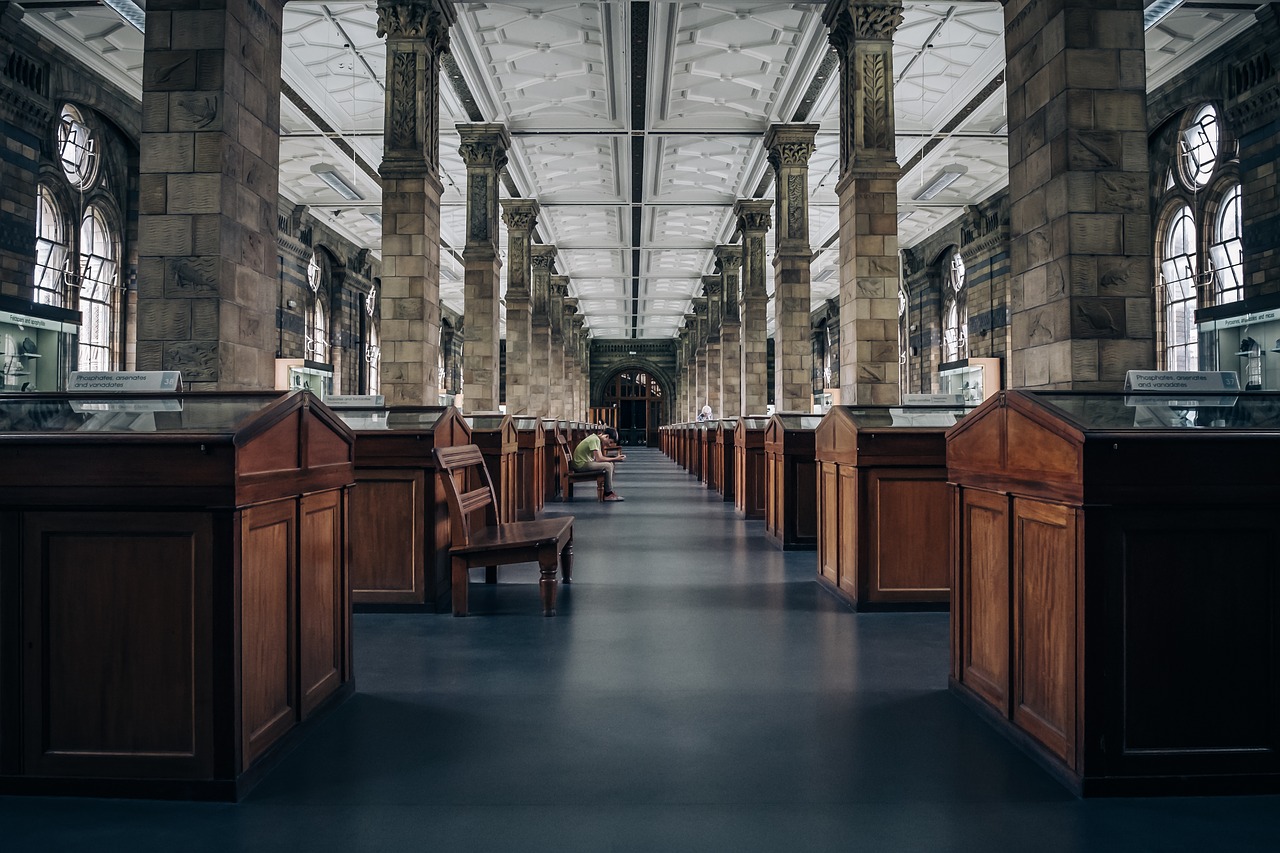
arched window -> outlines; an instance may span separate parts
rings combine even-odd
[[[70,104],[64,106],[61,112],[57,133],[58,155],[62,169],[72,187],[80,190],[87,189],[94,181],[97,171],[97,141],[94,134],[86,124],[80,112]]]
[[[899,390],[901,395],[908,392],[908,298],[904,280],[900,276],[898,291],[898,329]],[[902,266],[900,261],[900,271]]]
[[[1221,146],[1221,137],[1217,114],[1212,105],[1206,104],[1199,108],[1184,125],[1179,140],[1182,175],[1189,185],[1196,188],[1202,188],[1208,185],[1217,166],[1217,159]]]
[[[64,216],[50,188],[42,184],[37,189],[36,233],[35,302],[64,308],[66,300],[65,276],[69,249],[65,229]]]
[[[119,284],[119,242],[101,207],[93,203],[87,210],[81,224],[79,245],[81,265],[80,296],[79,305],[82,317],[82,324],[79,339],[79,370],[112,370],[115,295]]]
[[[327,290],[324,286],[324,270],[321,264],[319,253],[313,253],[308,263],[307,280],[310,292],[307,309],[305,337],[305,358],[319,363],[328,363],[329,353],[329,317],[327,305]]]
[[[1173,210],[1168,220],[1161,255],[1161,275],[1164,292],[1165,352],[1165,368],[1169,370],[1192,371],[1198,369],[1198,343],[1193,334],[1194,329],[1196,262],[1196,228],[1190,207],[1184,204]]]
[[[953,252],[944,280],[942,299],[943,311],[942,322],[943,362],[954,362],[968,357],[967,334],[967,312],[965,295],[965,265],[960,252]]]
[[[1210,257],[1214,279],[1214,304],[1224,304],[1239,301],[1243,296],[1243,251],[1241,237],[1241,186],[1233,183],[1226,191],[1212,223],[1211,236],[1213,241],[1209,248]]]
[[[380,382],[380,362],[381,356],[379,332],[375,315],[377,302],[377,287],[375,283],[364,297],[364,303],[367,319],[367,338],[365,348],[365,360],[367,367],[367,394],[379,394]],[[438,370],[443,374],[443,361]]]

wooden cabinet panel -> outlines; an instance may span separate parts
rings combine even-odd
[[[927,599],[946,601],[950,584],[949,565],[951,495],[942,469],[872,469],[867,472],[867,486],[870,542],[868,556],[871,565],[869,597],[882,601]]]
[[[786,524],[792,528],[787,533],[788,539],[793,542],[806,544],[811,548],[816,544],[817,528],[817,468],[815,460],[811,457],[807,459],[796,459],[790,462],[790,476],[786,486],[789,491],[786,501]]]
[[[133,776],[139,778],[211,775],[213,760],[210,683],[204,676],[211,655],[212,533],[207,513],[120,513],[64,512],[24,514],[23,524],[25,772],[47,776]]]
[[[305,718],[342,684],[348,606],[343,606],[348,586],[342,572],[342,554],[345,547],[344,523],[340,490],[302,496],[299,511],[300,539],[300,559],[298,564],[299,686],[300,715]]]
[[[837,583],[838,588],[855,601],[859,593],[858,567],[860,558],[860,550],[866,544],[861,541],[862,529],[859,521],[862,510],[861,482],[856,469],[847,465],[838,465],[839,476],[837,483],[840,510],[837,518],[838,532],[838,554],[839,567]]]
[[[839,486],[839,470],[835,464],[824,463],[819,466],[819,479],[818,512],[822,520],[820,537],[818,543],[818,562],[820,575],[832,584],[839,584],[839,564],[842,525]]]
[[[1014,642],[1013,655],[1014,677],[1013,718],[1016,724],[1037,739],[1074,770],[1078,766],[1075,753],[1077,712],[1077,605],[1078,527],[1076,510],[1056,504],[1018,498],[1013,500]]]
[[[1009,711],[1010,613],[1009,561],[1009,499],[1005,496],[980,490],[967,489],[962,491],[961,518],[960,590],[952,590],[960,596],[961,682],[1006,715]]]
[[[350,492],[351,528],[359,534],[352,539],[351,583],[353,598],[358,603],[423,603],[425,599],[425,563],[427,549],[424,544],[426,473],[421,469],[358,469],[356,486]]]
[[[289,499],[247,508],[241,512],[241,551],[240,572],[241,594],[241,721],[242,765],[247,767],[252,760],[292,727],[296,718],[294,597],[297,499]]]
[[[1276,563],[1280,537],[1273,508],[1193,506],[1151,510],[1113,510],[1100,519],[1106,530],[1100,561],[1105,567],[1107,607],[1120,615],[1106,637],[1106,661],[1125,661],[1129,678],[1107,696],[1107,767],[1129,773],[1162,773],[1231,768],[1245,773],[1280,767],[1280,607]]]

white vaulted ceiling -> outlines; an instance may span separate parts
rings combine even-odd
[[[557,272],[567,274],[593,337],[674,337],[704,276],[714,269],[713,247],[734,238],[733,201],[772,195],[762,137],[771,123],[805,121],[821,126],[809,171],[814,306],[837,294],[838,83],[822,18],[824,3],[721,0],[710,2],[527,0],[520,2],[456,2],[457,22],[451,32],[451,56],[460,80],[444,76],[441,101],[442,301],[461,313],[466,177],[454,124],[478,121],[503,123],[513,136],[505,195],[537,198],[541,207],[536,237],[557,247]],[[899,193],[900,244],[907,248],[1007,185],[1003,10],[999,2],[906,2],[894,48],[897,154],[904,171]],[[376,2],[290,2],[285,6],[280,191],[289,201],[304,205],[361,245],[380,248],[380,186],[386,45],[376,34]],[[39,30],[85,60],[140,98],[143,36],[107,7],[36,1],[21,4]],[[1197,2],[1148,25],[1148,85],[1161,84],[1252,24],[1252,7]],[[939,171],[960,167],[964,174],[930,201],[913,198]],[[361,198],[344,199],[312,173],[320,164],[331,166]]]

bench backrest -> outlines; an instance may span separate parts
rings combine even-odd
[[[494,487],[482,454],[478,446],[470,444],[451,447],[434,448],[432,453],[448,499],[453,546],[470,546],[473,528],[503,526],[496,511],[497,506]],[[477,517],[483,509],[483,519],[479,524]]]

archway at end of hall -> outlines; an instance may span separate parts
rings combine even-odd
[[[643,367],[633,365],[616,369],[601,385],[595,398],[599,404],[616,412],[616,423],[621,443],[633,446],[640,445],[657,446],[659,441],[658,426],[667,422],[670,396],[666,384],[654,373]]]

